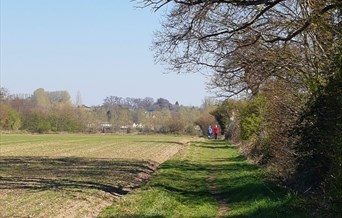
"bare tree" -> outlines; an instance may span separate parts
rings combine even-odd
[[[328,65],[331,58],[336,32],[334,27],[340,19],[336,12],[336,4],[340,1],[328,0],[172,0],[140,0],[141,7],[150,7],[154,10],[159,10],[168,4],[168,10],[162,25],[162,29],[156,32],[154,43],[155,61],[167,63],[170,71],[183,72],[195,72],[209,70],[213,73],[211,87],[218,88],[218,95],[229,96],[249,93],[254,94],[270,80],[281,79],[303,85],[299,88],[309,89],[312,84],[324,80],[323,66]]]
[[[4,101],[8,98],[9,94],[8,90],[4,87],[0,87],[0,102]]]

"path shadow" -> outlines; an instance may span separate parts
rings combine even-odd
[[[214,175],[213,184],[220,199],[222,199],[230,205],[238,205],[245,211],[240,213],[242,215],[229,215],[229,211],[225,217],[308,217],[302,209],[297,207],[291,203],[292,198],[287,190],[270,181],[264,179],[260,172],[260,168],[252,164],[248,163],[243,155],[237,155],[225,158],[213,158],[212,161],[200,162],[195,162],[187,160],[170,160],[159,166],[159,170],[162,171],[162,179],[157,179],[149,185],[152,187],[161,188],[170,192],[177,193],[182,196],[181,200],[186,204],[193,202],[200,199],[210,199],[214,196],[210,193],[207,187],[203,187],[203,183],[208,183],[208,173]],[[218,142],[215,144],[199,142],[193,146],[216,149],[236,149],[232,146],[228,145],[223,142]],[[205,203],[211,202],[209,200]]]
[[[155,215],[150,215],[152,216],[133,214],[135,215],[119,215],[114,217],[117,218],[165,218],[165,216]]]
[[[146,140],[137,140],[134,142],[149,143],[155,143],[170,144],[185,145],[186,143],[181,142],[177,141],[157,140],[150,140],[152,141]]]
[[[0,189],[21,189],[34,190],[79,189],[98,189],[116,195],[125,195],[132,189],[138,186],[147,179],[156,169],[157,163],[145,161],[141,161],[104,159],[99,159],[68,157],[59,158],[37,157],[11,157],[0,157]]]
[[[236,149],[236,146],[231,144],[226,141],[222,140],[209,140],[207,141],[202,142],[204,141],[195,142],[194,141],[193,146],[198,147],[212,149]]]

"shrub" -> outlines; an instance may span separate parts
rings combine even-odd
[[[46,110],[38,110],[30,112],[24,114],[23,126],[22,128],[32,132],[45,133],[50,131],[57,132],[80,132],[85,130],[86,123],[85,125],[86,120],[85,117],[80,109],[69,106],[65,106],[61,107],[55,107],[53,113]]]
[[[244,143],[245,147],[243,148],[246,154],[251,157],[260,164],[266,164],[270,157],[269,142],[269,126],[267,118],[269,111],[269,101],[263,96],[259,95],[254,98],[246,103],[246,104],[242,109],[240,117],[240,131],[241,139],[249,142]]]
[[[7,130],[17,130],[20,128],[21,124],[21,119],[19,114],[14,110],[10,107],[1,103],[0,110],[0,129]]]
[[[267,132],[267,122],[266,117],[269,112],[269,103],[267,99],[263,96],[257,96],[246,104],[242,110],[241,115],[240,125],[241,129],[241,138],[244,140],[250,140],[254,138],[254,139],[258,137],[264,136],[267,135],[263,133]]]
[[[168,121],[167,126],[168,128],[170,133],[183,133],[185,129],[186,125],[185,121],[182,119],[180,115],[175,115]]]
[[[51,131],[51,124],[49,119],[47,115],[46,115],[42,113],[35,112],[28,114],[25,115],[22,128],[31,132],[44,133]]]

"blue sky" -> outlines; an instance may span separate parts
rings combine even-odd
[[[138,9],[132,1],[94,0],[1,0],[1,85],[9,90],[11,94],[18,93],[30,94],[38,88],[43,88],[48,91],[68,90],[73,99],[80,90],[83,103],[89,105],[101,105],[105,96],[133,97],[137,98],[152,97],[156,99],[160,97],[166,98],[172,103],[178,101],[183,105],[199,106],[205,97],[210,95],[205,88],[205,77],[200,74],[191,74],[179,75],[175,73],[166,74],[163,67],[153,62],[153,53],[150,49],[152,42],[153,32],[160,28],[161,12],[153,13],[148,9]]]

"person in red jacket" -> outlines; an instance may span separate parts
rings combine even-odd
[[[217,125],[216,124],[213,130],[215,139],[219,138],[218,137],[219,129]]]

